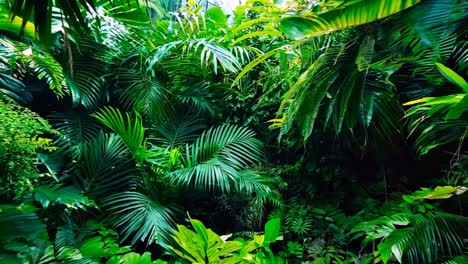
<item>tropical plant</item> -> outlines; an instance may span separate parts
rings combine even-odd
[[[113,5],[112,11],[116,17],[129,21],[142,21],[147,22],[152,17],[148,14],[155,14],[155,17],[161,17],[165,16],[166,11],[160,2],[151,3],[148,1],[111,1],[107,2],[103,1],[88,0],[84,1],[71,1],[64,3],[44,1],[40,2],[29,2],[21,0],[16,0],[11,2],[10,8],[2,11],[3,12],[7,11],[12,19],[17,24],[15,28],[17,34],[25,34],[25,30],[29,36],[37,36],[37,39],[44,45],[48,45],[52,40],[53,26],[59,23],[61,23],[66,35],[70,31],[74,33],[82,33],[89,32],[89,26],[86,20],[87,15],[93,14],[95,17],[98,12],[97,5]],[[141,17],[142,14],[147,15],[145,19]],[[76,38],[79,34],[73,34]],[[34,24],[27,22],[31,20]]]
[[[410,132],[409,135],[418,134],[415,144],[418,148],[418,152],[422,155],[428,153],[431,149],[456,141],[461,145],[467,133],[466,119],[462,117],[464,112],[468,109],[468,84],[465,79],[449,68],[439,63],[435,63],[437,68],[445,78],[460,89],[464,93],[460,93],[437,97],[425,97],[405,103],[404,105],[415,105],[407,111],[406,117],[410,122],[408,128]]]
[[[29,205],[18,206],[2,204],[0,207],[0,234],[1,238],[0,247],[0,260],[4,263],[18,263],[18,261],[27,262],[29,257],[34,264],[42,258],[43,253],[50,244],[47,232],[46,227],[40,220],[38,216],[34,212],[38,209],[33,206]]]
[[[451,257],[459,255],[463,255],[466,250],[464,240],[468,235],[467,223],[468,218],[458,215],[434,211],[419,213],[404,212],[378,218],[374,220],[361,223],[354,227],[351,233],[356,233],[355,238],[365,234],[366,236],[361,245],[364,247],[370,242],[380,238],[381,240],[377,247],[377,259],[387,263],[394,257],[400,263],[421,263],[439,262]],[[411,202],[422,199],[448,199],[456,193],[461,194],[467,189],[463,187],[456,187],[446,186],[444,187],[438,187],[433,190],[429,189],[423,189],[405,197],[405,201]]]
[[[0,118],[3,124],[0,129],[0,136],[1,140],[0,149],[0,197],[7,200],[22,197],[26,192],[34,189],[38,182],[41,176],[41,172],[38,168],[39,159],[37,154],[42,151],[49,152],[56,148],[51,144],[52,140],[48,136],[57,132],[49,125],[47,121],[28,109],[20,106],[10,99],[0,96]]]
[[[248,194],[257,191],[269,193],[269,188],[262,177],[253,171],[246,168],[259,161],[261,157],[262,145],[254,136],[253,132],[245,128],[225,125],[217,128],[213,128],[206,131],[191,145],[187,146],[186,155],[182,169],[179,169],[170,174],[174,182],[183,185],[193,185],[197,188],[209,189],[214,188],[224,191],[230,191],[232,185],[237,191],[244,191]]]
[[[275,242],[279,236],[280,224],[280,219],[271,219],[265,225],[264,235],[259,236],[255,235],[253,241],[247,241],[239,240],[227,241],[215,233],[211,229],[207,229],[199,220],[189,218],[190,222],[193,227],[195,232],[182,225],[178,225],[178,229],[173,237],[179,248],[170,247],[171,250],[182,258],[194,263],[282,263],[281,258],[273,256],[270,248],[270,244]]]
[[[25,81],[29,78],[36,78],[39,80],[44,80],[47,85],[57,96],[64,96],[68,91],[63,72],[62,67],[51,55],[40,48],[16,41],[7,39],[1,39],[0,44],[0,73],[2,77],[0,85],[0,92],[12,98],[18,102],[24,105],[32,102],[32,88],[25,85]]]

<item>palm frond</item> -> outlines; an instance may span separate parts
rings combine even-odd
[[[187,105],[198,112],[201,117],[205,114],[208,114],[214,117],[218,111],[218,105],[215,104],[216,93],[212,92],[212,85],[207,82],[198,82],[196,83],[182,88],[177,91],[175,97],[183,104]],[[217,90],[221,90],[222,89],[216,86]]]
[[[119,229],[123,235],[121,240],[131,239],[131,243],[134,244],[140,241],[151,245],[153,242],[167,239],[174,226],[174,209],[161,204],[138,192],[124,192],[112,195],[106,198],[103,203],[112,214],[111,218],[114,226]]]
[[[219,189],[223,191],[230,191],[232,183],[251,183],[242,180],[238,180],[242,171],[246,169],[254,163],[261,160],[262,152],[262,144],[258,140],[254,138],[254,132],[247,128],[227,125],[212,128],[204,132],[194,143],[187,147],[186,157],[184,161],[185,167],[170,173],[169,177],[175,182],[182,185],[193,185],[198,188],[209,189]],[[244,186],[243,188],[250,189],[251,187]]]
[[[143,75],[136,70],[123,70],[118,73],[117,77],[122,91],[122,101],[126,109],[132,109],[153,120],[157,120],[164,116],[166,111],[166,106],[168,102],[167,96],[168,92],[164,85],[153,78]]]
[[[410,131],[410,135],[416,135],[415,147],[417,152],[421,155],[427,154],[431,150],[447,144],[463,140],[468,133],[468,127],[465,119],[454,120],[445,120],[442,118],[433,118],[425,119],[424,112],[431,110],[428,108],[420,108],[424,113],[419,113],[418,117],[412,116],[409,127]]]
[[[455,69],[459,72],[465,72],[468,68],[468,41],[459,41],[455,47],[452,56],[454,58],[455,62]]]
[[[110,91],[106,88],[106,75],[109,74],[108,68],[109,64],[104,60],[107,56],[107,48],[96,42],[89,40],[83,40],[80,44],[80,49],[77,48],[71,49],[71,54],[67,54],[72,57],[72,62],[64,63],[67,67],[66,71],[67,81],[71,94],[74,107],[81,105],[87,109],[92,111],[97,109],[101,103],[106,103],[109,98]]]
[[[51,40],[51,29],[53,13],[58,11],[61,15],[59,17],[65,21],[69,27],[70,27],[75,31],[81,33],[88,30],[88,26],[85,20],[86,13],[91,13],[96,10],[94,3],[94,0],[86,0],[61,2],[37,1],[15,0],[11,2],[10,14],[13,19],[20,14],[24,14],[23,18],[23,22],[21,26],[21,35],[29,20],[33,20],[35,29],[40,41],[44,44],[48,44]]]
[[[45,79],[50,89],[54,91],[57,95],[62,96],[68,91],[68,87],[66,85],[65,76],[64,76],[62,67],[50,54],[46,53],[41,54],[37,54],[33,52],[32,56],[28,56],[26,60],[29,68],[33,70],[39,80]]]
[[[80,252],[78,248],[79,246],[79,242],[76,238],[76,234],[74,230],[68,226],[64,226],[59,228],[56,233],[54,244],[56,257],[60,260],[64,260],[73,261],[73,259],[81,259]]]
[[[296,16],[283,18],[280,22],[280,30],[290,37],[296,38],[300,38],[327,34],[331,32],[361,25],[373,22],[392,15],[418,4],[422,0],[380,0],[364,1],[360,0],[316,15],[307,13],[302,16]]]
[[[98,135],[101,129],[98,122],[87,114],[72,110],[70,111],[50,114],[49,119],[55,129],[60,132],[55,141],[55,144],[62,150],[60,151],[70,152],[72,157],[76,158],[80,153],[80,149],[82,145],[93,141]]]
[[[22,105],[25,105],[31,102],[33,99],[32,95],[26,90],[26,86],[20,81],[14,78],[9,75],[3,74],[0,73],[0,93],[5,95],[11,98],[17,102]]]
[[[269,180],[254,171],[246,169],[246,170],[240,171],[235,179],[235,185],[237,190],[241,192],[250,193],[261,193],[265,196],[270,194],[270,188],[268,185]]]
[[[448,260],[442,263],[445,264],[461,264],[468,263],[468,257],[466,254],[462,256],[457,256],[453,257]]]
[[[199,54],[199,59],[200,65],[207,67],[211,67],[216,75],[219,68],[229,72],[238,72],[241,67],[239,60],[230,50],[222,46],[214,40],[212,40],[201,38],[202,39],[178,40],[167,43],[159,47],[149,60],[149,65],[153,66],[161,62],[162,59],[168,55],[170,51],[182,49],[184,56],[189,56],[193,54]],[[237,52],[237,54],[243,57],[246,54]]]
[[[15,35],[19,35],[23,34],[25,37],[33,39],[36,35],[35,27],[33,23],[30,22],[23,19],[22,17],[16,16],[13,19],[10,15],[10,10],[9,6],[3,3],[0,7],[0,31],[7,33],[13,33]]]
[[[84,145],[74,171],[80,182],[82,189],[93,199],[106,197],[108,194],[113,193],[117,190],[130,190],[136,187],[136,177],[135,165],[131,157],[131,153],[123,140],[115,134],[105,135],[102,132],[94,141]]]
[[[207,65],[211,64],[213,68],[215,74],[217,74],[220,66],[225,70],[236,73],[240,70],[241,66],[237,58],[228,50],[218,44],[214,41],[204,39],[200,39],[193,42],[188,42],[188,50],[192,50],[192,47],[197,51],[199,47],[203,47],[201,51],[200,58],[201,62]]]
[[[468,218],[461,216],[445,214],[440,214],[426,219],[411,227],[394,230],[383,242],[379,244],[378,248],[384,262],[387,262],[392,254],[398,259],[400,263],[405,263],[405,260],[411,263],[428,263],[441,261],[444,257],[462,255],[465,250],[463,239],[467,237],[468,233]]]
[[[194,118],[190,116],[185,118],[181,118],[177,117],[171,120],[169,120],[159,125],[155,125],[153,129],[154,135],[149,138],[159,145],[168,146],[171,148],[195,141],[200,133],[200,131],[206,128],[206,125],[204,125],[203,120]]]
[[[6,39],[2,39],[0,42],[0,58],[2,58],[1,63],[5,65],[12,72],[18,72],[20,76],[24,76],[33,72],[36,78],[40,80],[44,79],[50,89],[59,96],[65,95],[68,91],[62,66],[55,59],[52,55],[35,46],[32,47],[20,42]]]
[[[135,117],[131,118],[130,114],[125,113],[125,118],[119,110],[111,107],[103,107],[100,112],[93,114],[98,120],[114,132],[120,136],[125,143],[135,159],[140,165],[148,154],[149,154],[146,149],[145,130],[142,123],[142,119],[140,115],[135,111]]]
[[[299,77],[295,84],[287,91],[282,100],[278,113],[281,114],[285,112],[287,117],[283,132],[287,132],[292,126],[293,119],[297,123],[305,142],[312,133],[319,110],[323,100],[336,80],[342,80],[335,86],[338,86],[337,97],[342,86],[349,83],[349,67],[344,77],[339,78],[342,69],[349,65],[350,58],[341,46],[336,46],[327,47],[317,58]],[[339,119],[338,128],[340,128],[344,116]],[[344,105],[349,96],[342,97]],[[347,87],[348,94],[352,91],[351,87]],[[342,108],[338,113],[344,113]],[[329,65],[333,65],[331,69]],[[286,111],[284,109],[287,107]]]
[[[408,110],[405,117],[410,121],[408,127],[410,136],[416,134],[416,145],[420,154],[423,155],[433,148],[459,140],[463,140],[468,131],[468,127],[466,121],[462,115],[466,111],[466,107],[468,100],[468,84],[465,79],[446,66],[436,63],[437,68],[446,79],[454,84],[465,93],[448,95],[436,97],[425,97],[405,103],[405,105],[416,105]]]

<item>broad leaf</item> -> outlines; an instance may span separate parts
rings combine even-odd
[[[422,0],[358,0],[348,4],[316,15],[307,13],[302,16],[296,16],[283,18],[280,22],[280,30],[292,38],[300,38],[312,36],[316,36],[347,28],[361,25],[379,20],[402,11],[419,3]]]

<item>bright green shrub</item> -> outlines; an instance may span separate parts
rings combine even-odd
[[[0,129],[0,195],[10,198],[21,196],[27,190],[32,189],[34,185],[38,180],[41,175],[37,168],[37,153],[41,151],[51,151],[55,149],[51,144],[51,139],[46,136],[56,133],[49,124],[35,113],[24,107],[22,107],[9,100],[0,98],[0,120],[1,124]]]

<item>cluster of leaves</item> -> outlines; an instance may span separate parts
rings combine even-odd
[[[17,197],[22,197],[25,192],[32,190],[35,185],[39,180],[41,173],[36,165],[39,163],[37,154],[40,152],[49,152],[55,149],[51,143],[52,139],[50,137],[57,132],[51,127],[47,121],[28,109],[20,106],[9,98],[0,97],[0,119],[2,122],[0,129],[0,137],[1,141],[0,148],[0,187],[0,196],[7,199],[11,199]]]
[[[193,227],[195,232],[182,225],[178,225],[174,237],[179,249],[174,247],[170,247],[176,254],[192,263],[284,263],[284,260],[277,256],[275,256],[270,248],[270,244],[274,243],[280,236],[280,219],[278,218],[269,220],[265,225],[264,231],[264,235],[254,235],[253,240],[247,241],[241,238],[236,238],[231,241],[226,241],[231,235],[221,237],[211,230],[206,228],[200,221],[190,218],[190,222]]]
[[[141,255],[131,251],[130,246],[120,247],[118,243],[118,236],[116,231],[105,228],[97,223],[89,222],[84,226],[79,229],[70,225],[60,227],[55,234],[55,238],[53,242],[50,241],[46,227],[33,211],[42,210],[31,205],[18,207],[7,205],[0,205],[0,224],[6,225],[10,228],[2,230],[0,246],[0,260],[4,263],[87,263],[92,264],[96,263],[119,264],[161,264],[166,262],[159,260],[151,261],[151,254],[147,252]],[[58,201],[53,204],[69,205],[66,201]]]

